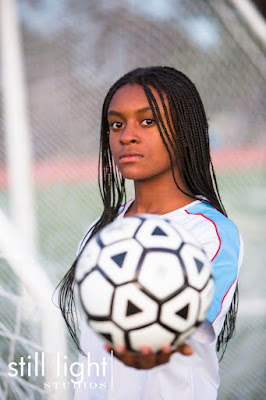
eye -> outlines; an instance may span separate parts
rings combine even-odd
[[[122,128],[123,124],[123,123],[118,121],[114,121],[109,124],[109,125],[113,130],[117,130]]]
[[[155,122],[153,119],[147,118],[141,121],[141,125],[148,126],[153,125]]]

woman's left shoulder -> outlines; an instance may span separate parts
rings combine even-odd
[[[188,208],[187,211],[190,215],[193,215],[201,217],[202,222],[208,222],[214,226],[217,231],[222,231],[230,236],[234,235],[239,236],[239,231],[234,221],[223,214],[215,208],[209,204],[202,202],[200,202]]]
[[[243,251],[243,241],[240,233],[236,225],[232,220],[210,205],[203,202],[200,202],[188,208],[186,211],[192,220],[194,231],[197,231],[197,236],[201,241],[203,246],[208,253],[211,260],[228,253],[228,252],[234,254],[237,259]]]

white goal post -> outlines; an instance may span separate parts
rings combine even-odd
[[[45,354],[45,359],[46,363],[45,368],[46,373],[45,380],[51,382],[58,382],[64,377],[58,377],[57,363],[55,361],[59,353],[60,357],[62,363],[63,356],[67,354],[64,324],[60,310],[53,305],[52,300],[52,296],[54,289],[43,268],[29,252],[20,234],[8,220],[0,209],[0,256],[7,261],[8,265],[19,278],[22,287],[26,289],[32,300],[37,306],[40,312],[42,338],[42,342],[39,346]],[[47,392],[47,397],[56,400],[67,399],[67,391],[60,387],[52,391]]]
[[[8,360],[0,358],[0,378],[3,377],[4,390],[0,381],[0,398],[2,390],[4,396],[19,399],[23,397],[18,390],[19,385],[38,391],[45,394],[45,398],[57,400],[68,399],[67,390],[60,387],[46,391],[29,378],[23,379],[19,376],[12,378],[12,384],[9,389],[7,381],[11,382],[6,362],[11,362],[16,355],[15,351],[17,342],[25,351],[29,348],[45,353],[45,380],[51,382],[61,382],[61,377],[58,377],[58,366],[55,361],[59,353],[62,359],[67,353],[66,339],[64,323],[60,311],[52,304],[52,296],[54,288],[43,267],[37,260],[36,253],[36,234],[33,187],[31,144],[27,107],[27,88],[24,70],[23,53],[21,43],[21,37],[16,10],[16,0],[0,0],[2,84],[3,94],[3,109],[6,138],[8,167],[10,208],[10,221],[0,209],[0,256],[8,266],[8,273],[1,271],[1,279],[8,279],[12,281],[13,273],[17,276],[19,284],[19,296],[13,293],[0,284],[0,294],[3,301],[14,301],[14,310],[3,307],[0,322],[0,335],[3,340],[10,341],[8,352]],[[34,316],[28,315],[29,323],[29,329],[33,328],[40,332],[41,344],[29,338],[25,337],[20,325],[23,318],[21,305],[27,297],[30,303],[38,312],[38,325],[34,324]],[[30,398],[35,398],[33,393]],[[12,396],[12,386],[14,391]]]

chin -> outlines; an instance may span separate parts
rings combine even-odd
[[[123,174],[122,174],[125,179],[136,181],[144,181],[150,178],[149,176],[146,176],[142,174],[125,173]]]
[[[143,172],[138,172],[131,170],[131,172],[128,168],[128,170],[124,169],[119,169],[120,172],[125,179],[134,180],[141,180],[146,178],[143,176]]]
[[[143,171],[137,170],[133,168],[128,167],[130,168],[119,168],[120,173],[122,174],[125,179],[134,180],[138,180],[143,179]]]
[[[125,179],[137,181],[138,180],[142,180],[143,178],[138,175],[134,174],[126,173],[128,174],[123,173],[125,174],[122,174]]]

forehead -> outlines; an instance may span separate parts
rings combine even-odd
[[[117,90],[111,100],[108,110],[115,110],[123,108],[133,108],[138,109],[142,108],[149,107],[149,102],[142,86],[137,84],[126,84]],[[154,96],[156,101],[160,108],[162,108],[162,104],[158,93],[152,86],[148,85]],[[164,100],[167,102],[165,94],[164,94]]]

